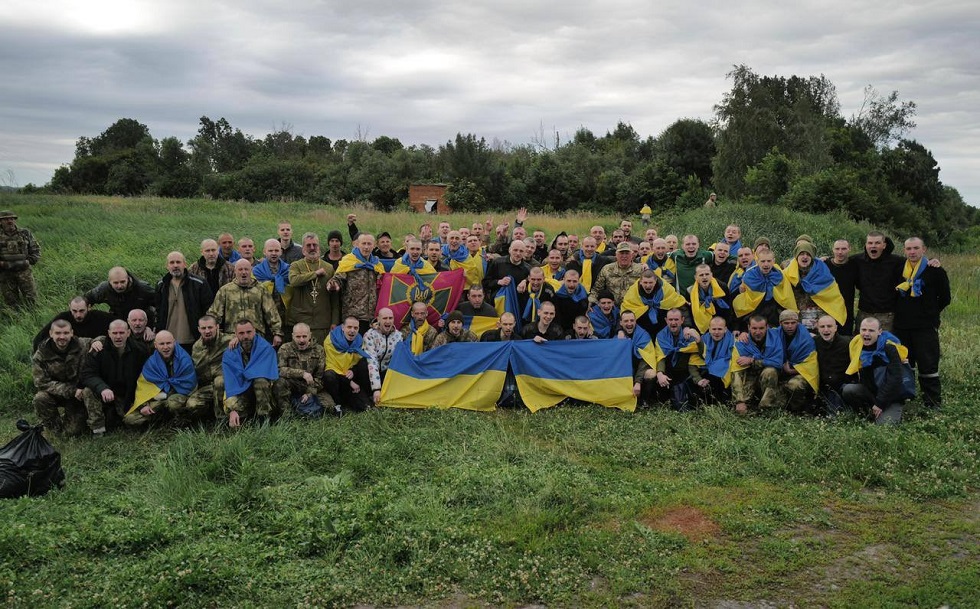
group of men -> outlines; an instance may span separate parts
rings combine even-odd
[[[316,233],[307,232],[295,243],[290,222],[279,223],[277,237],[264,240],[260,257],[252,240],[224,234],[201,242],[200,257],[190,266],[181,251],[167,254],[164,274],[154,288],[120,266],[110,270],[106,281],[78,297],[37,336],[34,355],[35,407],[45,426],[70,433],[101,435],[114,427],[172,423],[185,426],[216,418],[235,428],[247,420],[271,420],[287,411],[309,416],[363,409],[378,404],[391,356],[401,341],[415,356],[453,342],[535,340],[631,340],[634,394],[640,404],[664,401],[683,411],[701,402],[731,403],[740,414],[756,408],[817,409],[832,415],[849,408],[893,424],[901,419],[904,362],[916,365],[925,405],[940,407],[938,328],[940,313],[949,302],[949,280],[937,261],[928,261],[921,238],[906,239],[903,257],[890,253],[891,243],[880,232],[869,233],[863,252],[851,255],[849,243],[839,239],[826,261],[817,256],[812,238],[801,235],[790,258],[778,264],[766,238],[744,246],[740,228],[731,224],[717,242],[704,249],[696,235],[660,237],[652,227],[639,238],[625,219],[607,241],[604,226],[594,226],[585,237],[561,232],[549,242],[543,230],[526,231],[527,210],[519,210],[514,227],[487,222],[454,229],[449,222],[424,223],[395,250],[389,232],[376,236],[359,230],[353,213],[346,218],[352,249],[344,252],[342,232],[330,231],[325,252]],[[453,269],[464,269],[466,298],[432,324],[429,303],[416,301],[402,325],[390,308],[378,307],[379,280],[387,273],[405,273],[419,279]],[[860,334],[850,338],[856,320]],[[108,313],[91,307],[105,303]],[[856,315],[852,302],[860,291]]]

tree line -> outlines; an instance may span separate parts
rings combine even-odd
[[[528,207],[537,212],[589,211],[635,215],[645,203],[660,211],[703,204],[710,191],[718,192],[722,201],[763,203],[818,213],[842,209],[856,220],[868,220],[903,234],[920,234],[932,245],[954,244],[977,234],[978,211],[965,202],[955,188],[941,183],[938,164],[928,149],[907,135],[914,129],[915,103],[899,101],[898,91],[885,96],[868,86],[862,110],[850,117],[842,117],[834,84],[823,76],[760,76],[744,65],[729,72],[732,88],[715,107],[713,120],[678,119],[657,136],[641,137],[629,123],[621,122],[601,136],[581,127],[568,142],[541,134],[531,143],[518,146],[461,133],[436,149],[426,144],[405,146],[395,137],[343,139],[296,135],[286,126],[259,139],[234,127],[224,118],[201,117],[197,135],[185,143],[174,137],[155,140],[146,126],[133,118],[120,119],[96,137],[79,137],[72,162],[59,168],[43,189],[28,185],[26,191],[174,197],[208,197],[233,200],[304,200],[330,203],[367,202],[385,211],[407,204],[408,186],[420,182],[447,183],[450,206],[463,211]]]

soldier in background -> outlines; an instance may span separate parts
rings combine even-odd
[[[31,269],[40,259],[40,247],[29,230],[18,228],[16,221],[18,217],[13,211],[0,211],[0,292],[7,306],[15,307],[21,304],[31,304],[37,301],[36,287]]]

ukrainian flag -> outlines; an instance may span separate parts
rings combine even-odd
[[[814,340],[803,326],[799,325],[792,339],[786,346],[786,360],[809,384],[816,393],[819,389],[819,372]]]
[[[179,345],[175,345],[172,368],[174,373],[169,374],[167,366],[161,355],[155,351],[145,363],[141,374],[137,381],[137,387],[134,404],[126,414],[130,414],[161,392],[168,393],[172,390],[182,395],[189,395],[197,385],[197,378],[195,368],[190,355]]]
[[[517,341],[503,344],[512,345],[511,363],[522,401],[532,412],[555,405],[567,397],[631,412],[635,409],[636,400],[632,392],[633,384],[629,341],[616,339],[604,340],[564,341],[537,343],[530,341]]]
[[[651,368],[655,370],[658,362],[656,344],[648,332],[640,326],[635,327],[631,342],[632,352],[632,356],[645,361]]]
[[[464,325],[464,329],[473,332],[479,339],[485,332],[496,329],[499,319],[498,317],[482,316],[468,316],[464,315],[463,321]]]
[[[851,359],[845,374],[855,374],[862,368],[872,365],[875,357],[887,363],[889,362],[885,349],[885,344],[891,344],[895,346],[903,363],[908,357],[908,350],[896,336],[887,331],[882,331],[879,336],[874,350],[864,350],[862,337],[858,335],[854,336],[849,344],[849,351]]]
[[[381,404],[388,407],[403,408],[456,408],[479,411],[493,411],[503,389],[507,370],[511,342],[497,343],[451,343],[414,357],[406,342],[396,345],[381,391]]]
[[[781,270],[774,266],[769,274],[763,274],[759,266],[754,266],[746,270],[742,278],[742,284],[746,286],[746,290],[736,296],[733,301],[736,316],[741,318],[755,311],[764,301],[772,299],[785,309],[798,311],[791,284],[786,278]]]
[[[515,282],[512,276],[512,280],[508,285],[500,287],[495,294],[494,305],[498,317],[504,313],[509,312],[513,314],[517,323],[515,328],[516,332],[521,330],[522,311],[519,306],[519,302]]]
[[[825,262],[814,258],[810,271],[801,279],[797,260],[793,259],[783,272],[784,277],[794,286],[799,285],[818,307],[831,316],[842,326],[846,321],[847,315],[846,306],[838,285]]]

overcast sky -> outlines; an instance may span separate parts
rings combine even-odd
[[[174,135],[186,142],[196,133],[200,116],[226,117],[233,126],[258,138],[285,125],[296,135],[351,139],[387,135],[410,144],[440,145],[462,132],[521,145],[556,131],[564,142],[581,126],[601,135],[625,120],[643,137],[657,135],[679,117],[711,119],[713,106],[732,85],[725,77],[735,63],[766,75],[826,75],[836,86],[844,116],[857,112],[869,83],[885,94],[895,89],[919,106],[912,136],[930,149],[940,164],[942,182],[957,188],[969,203],[980,205],[980,7],[967,1],[909,3],[861,0],[706,2],[477,0],[453,3],[418,0],[303,1],[239,0],[224,2],[173,0],[4,0],[0,26],[0,182],[45,184],[59,165],[71,162],[78,136],[96,136],[119,118],[133,118],[147,125],[156,139]]]

